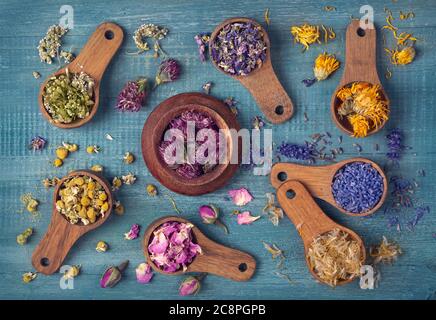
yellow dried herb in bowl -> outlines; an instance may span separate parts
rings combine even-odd
[[[307,251],[306,257],[309,267],[321,281],[333,287],[342,282],[352,280],[360,275],[360,269],[362,265],[364,253],[359,243],[348,233],[339,229],[335,229],[320,235],[314,239]]]
[[[56,202],[56,210],[60,213],[72,224],[79,224],[88,225],[96,222],[98,218],[103,216],[109,209],[108,195],[102,185],[97,181],[91,177],[83,175],[85,176],[75,176],[63,182],[58,193],[58,198]]]

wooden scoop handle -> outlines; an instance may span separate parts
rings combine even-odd
[[[95,80],[101,80],[102,76],[113,56],[114,56],[121,44],[123,39],[123,30],[117,24],[106,22],[101,24],[100,24],[88,40],[78,56],[68,65],[69,70],[76,72],[84,71]]]
[[[270,122],[276,124],[284,122],[292,117],[294,110],[293,103],[278,79],[273,69],[270,59],[269,57],[258,71],[257,69],[247,76],[237,77],[238,80],[247,88],[254,98],[262,111]]]
[[[340,85],[340,87],[355,81],[365,81],[374,84],[381,84],[377,73],[376,62],[376,31],[375,27],[364,29],[361,28],[359,20],[353,20],[347,28],[346,35],[346,62],[343,76]]]
[[[66,256],[74,244],[84,232],[80,227],[71,225],[66,219],[64,219],[54,208],[51,222],[46,233],[34,251],[32,257],[32,263],[35,269],[39,272],[48,275],[57,271],[61,266]]]
[[[278,202],[283,209],[285,213],[291,220],[296,227],[303,241],[306,249],[311,244],[314,238],[321,234],[338,227],[336,223],[328,217],[323,212],[313,199],[309,192],[301,182],[291,180],[282,184],[277,191]]]

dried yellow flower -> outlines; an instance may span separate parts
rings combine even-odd
[[[100,241],[97,243],[96,250],[98,252],[106,252],[108,250],[108,246],[106,242],[102,241]]]
[[[49,179],[51,178],[44,178],[46,179],[42,180],[42,184],[43,184],[45,188],[53,187],[57,185],[57,183],[61,180],[57,177],[52,177],[54,178]]]
[[[63,161],[61,159],[57,158],[53,161],[53,165],[56,167],[61,167],[63,165]]]
[[[313,70],[314,72],[315,78],[319,81],[327,79],[330,75],[340,67],[340,62],[336,59],[334,55],[328,54],[326,52],[319,54],[315,61]]]
[[[370,127],[369,126],[368,120],[363,116],[358,114],[352,114],[347,117],[353,129],[353,136],[359,138],[367,136],[368,131]]]
[[[68,155],[69,151],[64,147],[58,147],[55,152],[57,157],[62,160],[66,159]]]
[[[117,190],[122,186],[123,182],[120,177],[114,177],[112,181],[112,190],[115,191]]]
[[[66,271],[63,276],[66,279],[72,279],[80,274],[81,265],[74,265]]]
[[[146,187],[147,194],[150,196],[156,196],[158,192],[157,193],[157,188],[152,184],[148,184]]]
[[[74,152],[78,150],[78,145],[76,144],[71,144],[64,142],[62,144],[64,148],[65,148],[70,152]]]
[[[103,170],[103,166],[102,166],[98,164],[94,165],[90,168],[92,171],[98,172],[102,172]]]
[[[95,153],[99,153],[100,149],[101,151],[100,147],[99,147],[96,145],[91,145],[86,148],[87,153],[91,154]]]
[[[373,247],[370,248],[370,252],[371,258],[372,256],[374,260],[374,264],[377,264],[381,262],[386,263],[391,263],[396,260],[398,256],[402,254],[402,251],[399,245],[394,243],[389,243],[385,236],[384,235],[381,244],[377,246]]]
[[[416,53],[414,48],[412,47],[406,47],[400,50],[391,50],[387,48],[385,48],[386,53],[390,56],[391,62],[392,64],[397,65],[404,65],[409,64],[414,60]]]
[[[135,158],[133,154],[129,152],[126,152],[124,155],[123,160],[125,164],[130,164],[134,162],[135,160]]]
[[[319,26],[306,24],[304,24],[300,26],[292,26],[291,29],[291,33],[294,38],[294,42],[302,44],[304,48],[303,51],[304,51],[308,50],[310,45],[314,43],[321,43],[319,39],[320,35]]]
[[[25,206],[27,211],[31,213],[35,213],[39,204],[38,200],[35,199],[31,193],[25,193],[27,194],[23,194],[20,198],[20,200]]]
[[[22,279],[24,283],[28,283],[34,280],[37,276],[37,274],[32,272],[27,272],[22,275]]]

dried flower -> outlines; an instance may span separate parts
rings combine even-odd
[[[332,188],[332,193],[336,202],[340,207],[349,212],[358,214],[367,212],[376,206],[379,202],[383,194],[384,188],[383,178],[380,174],[371,164],[362,162],[353,162],[344,166],[337,171],[333,179]]]
[[[56,167],[61,167],[63,165],[63,161],[61,159],[57,158],[53,161],[53,166]]]
[[[315,61],[313,70],[315,78],[313,79],[307,79],[302,82],[308,87],[317,81],[321,81],[326,79],[335,71],[339,68],[340,64],[338,60],[336,59],[334,55],[331,55],[324,52],[324,53],[319,54]]]
[[[62,142],[62,146],[70,152],[76,152],[78,149],[78,145],[76,144],[72,144],[64,142]]]
[[[33,71],[32,74],[35,79],[39,79],[41,76],[39,72],[35,71]]]
[[[385,48],[386,53],[390,56],[391,62],[392,64],[397,65],[404,65],[409,64],[414,61],[415,55],[416,53],[414,48],[412,47],[405,47],[404,49],[398,50],[399,49],[392,50]]]
[[[57,177],[53,177],[52,179],[48,178],[44,178],[46,179],[42,180],[42,184],[43,184],[45,188],[53,187],[57,185],[59,183],[60,179]]]
[[[106,252],[108,249],[108,245],[107,243],[103,241],[99,241],[96,246],[96,251],[99,252]]]
[[[55,76],[51,77],[45,86],[42,95],[43,105],[52,118],[54,122],[61,123],[70,123],[78,119],[85,119],[90,113],[91,109],[94,105],[94,90],[95,82],[90,76],[83,72],[79,73],[70,73],[66,68],[66,72]]]
[[[207,224],[215,224],[223,229],[227,234],[229,233],[227,228],[219,219],[219,209],[216,207],[212,205],[204,205],[199,208],[199,214],[203,222]]]
[[[374,264],[377,264],[381,262],[386,263],[391,263],[396,260],[398,256],[402,254],[402,251],[398,244],[388,242],[387,238],[384,235],[382,241],[379,246],[375,246],[370,248],[370,254],[371,256],[374,260]]]
[[[264,34],[261,26],[255,23],[249,22],[235,22],[224,26],[211,43],[211,56],[217,66],[225,72],[232,75],[243,76],[248,74],[254,70],[261,67],[266,58],[267,47],[264,41]]]
[[[136,181],[136,176],[131,173],[126,174],[128,175],[124,175],[121,177],[123,184],[130,185],[134,184]]]
[[[111,288],[113,287],[121,280],[122,276],[122,272],[127,268],[129,261],[130,260],[126,260],[118,266],[111,266],[104,272],[102,277],[100,281],[100,286],[103,288]]]
[[[308,50],[310,45],[316,43],[321,43],[321,37],[320,26],[316,25],[304,24],[299,26],[292,26],[290,30],[293,37],[295,43],[299,43],[303,45],[303,51]],[[332,28],[327,28],[323,25],[320,25],[324,33],[324,42],[326,43],[330,40],[334,39],[336,37],[335,33]]]
[[[245,211],[237,215],[237,223],[240,225],[250,224],[259,219],[261,217],[259,216],[251,216],[251,214],[249,211]]]
[[[55,152],[56,155],[59,159],[64,160],[68,155],[69,151],[64,147],[58,147]]]
[[[162,61],[159,67],[158,72],[155,79],[155,87],[161,84],[174,81],[178,79],[180,75],[180,68],[181,70],[179,63],[174,59],[169,59]]]
[[[19,234],[16,238],[17,243],[20,245],[25,245],[27,243],[28,239],[33,233],[33,229],[31,228],[27,228],[23,233]]]
[[[112,190],[115,191],[117,190],[122,186],[123,182],[120,177],[114,177],[112,181]]]
[[[124,239],[129,240],[133,240],[137,238],[138,238],[140,231],[140,226],[137,224],[133,224],[130,229],[129,232],[124,234]]]
[[[264,213],[267,213],[269,220],[274,224],[272,225],[277,226],[284,215],[283,210],[275,205],[275,197],[273,193],[266,193],[265,195],[267,199],[267,202],[263,210]]]
[[[34,151],[38,150],[42,150],[45,146],[46,142],[46,139],[40,136],[36,136],[32,138],[30,143],[29,145],[29,149],[33,149]]]
[[[34,214],[37,210],[38,209],[39,201],[35,199],[31,193],[25,193],[27,194],[23,194],[20,198],[20,200],[25,206],[27,211]]]
[[[269,27],[270,23],[270,12],[269,8],[267,8],[264,13],[264,18],[265,22]]]
[[[324,7],[323,9],[328,12],[335,11],[336,11],[336,7],[332,6],[324,6]]]
[[[418,39],[411,34],[406,32],[402,32],[398,34],[399,30],[398,31],[398,27],[394,26],[393,23],[394,17],[393,19],[392,13],[389,9],[385,8],[386,16],[386,23],[387,23],[383,28],[383,29],[387,29],[391,31],[393,36],[397,43],[397,46],[413,45]]]
[[[138,112],[144,104],[147,94],[147,79],[140,79],[136,81],[128,81],[122,90],[119,94],[117,98],[117,103],[115,107],[117,110],[125,112],[123,111]]]
[[[281,155],[291,159],[310,161],[308,162],[314,162],[315,155],[312,147],[308,145],[304,145],[294,144],[282,142],[282,143],[278,148],[278,153]]]
[[[194,39],[197,44],[199,53],[200,61],[205,62],[206,60],[206,56],[207,48],[209,45],[210,38],[210,34],[208,33],[202,33],[204,34],[199,34],[195,35]]]
[[[136,273],[136,278],[138,283],[145,284],[150,282],[153,276],[152,268],[151,268],[149,264],[145,263],[140,263],[136,269],[135,271]]]
[[[238,189],[230,190],[229,189],[228,194],[232,199],[233,203],[238,206],[243,206],[250,202],[253,198],[252,196],[246,188],[242,188]]]
[[[59,50],[61,46],[61,37],[69,30],[59,25],[53,25],[49,27],[49,28],[44,38],[40,40],[38,47],[37,47],[41,61],[51,65],[53,59],[58,55]]]
[[[199,277],[190,276],[184,279],[180,285],[179,288],[179,295],[182,296],[194,295],[198,293],[201,287],[201,279],[205,276],[203,275]]]
[[[81,265],[73,265],[64,273],[63,278],[68,279],[72,279],[79,275],[81,269]]]
[[[386,155],[389,160],[397,164],[398,164],[399,161],[401,156],[401,152],[405,149],[405,147],[402,143],[403,137],[403,133],[397,128],[393,129],[393,131],[392,129],[386,137],[387,141],[388,151]]]
[[[310,246],[307,252],[307,257],[309,266],[321,280],[332,287],[336,286],[338,282],[356,278],[360,275],[360,270],[362,263],[362,249],[358,242],[347,233],[338,229],[334,229],[317,237]]]
[[[265,126],[265,123],[260,116],[255,116],[252,120],[252,126],[254,129],[259,130]]]
[[[86,152],[90,154],[96,153],[99,153],[101,149],[99,146],[95,145],[89,145],[88,147],[87,145]]]
[[[430,207],[428,206],[420,206],[415,208],[415,214],[413,218],[413,219],[408,222],[408,227],[412,230],[415,228],[418,223],[424,216],[430,212]]]
[[[205,94],[210,94],[210,91],[213,83],[212,82],[209,82],[205,83],[202,87],[202,88]]]
[[[155,52],[154,54],[155,58],[159,56],[159,51],[164,51],[160,47],[159,40],[163,39],[168,33],[168,29],[152,24],[142,24],[135,32],[133,38],[136,45],[139,50],[139,53],[150,50],[150,46],[147,42],[147,39],[153,39],[154,41],[153,48]]]
[[[236,106],[237,102],[236,101],[233,97],[227,97],[227,98],[223,100],[224,104],[230,109],[232,113],[236,116],[238,115],[238,110]]]
[[[32,272],[27,272],[22,275],[22,279],[24,283],[28,283],[34,280],[37,276],[37,274]]]
[[[370,128],[370,126],[367,118],[362,115],[356,114],[351,114],[347,116],[348,120],[353,129],[353,136],[357,138],[359,138],[366,137]]]
[[[120,201],[116,201],[114,205],[114,209],[116,214],[119,215],[123,215],[125,210],[123,205],[122,205]]]
[[[189,223],[183,223],[175,221],[171,221],[163,224],[153,231],[153,236],[148,246],[148,251],[150,255],[150,259],[160,268],[165,272],[172,273],[181,270],[185,271],[188,266],[198,254],[202,254],[201,246],[193,242],[193,238],[192,231],[193,225]]]
[[[62,50],[61,50],[59,54],[59,57],[64,59],[64,62],[68,64],[68,63],[72,62],[75,58],[74,54],[68,51]]]
[[[146,187],[147,194],[150,196],[156,196],[158,193],[157,188],[152,184],[148,184]]]
[[[130,152],[126,152],[123,157],[123,160],[125,164],[131,164],[133,163],[135,159],[134,155]]]
[[[103,170],[103,166],[98,164],[94,165],[90,168],[92,171],[98,172],[102,172]]]

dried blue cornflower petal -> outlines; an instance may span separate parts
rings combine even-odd
[[[146,90],[147,84],[147,79],[140,79],[136,81],[131,81],[127,82],[123,89],[119,94],[117,98],[117,105],[114,107],[120,111],[138,112],[144,103],[147,94]]]
[[[415,208],[415,215],[413,219],[408,222],[408,224],[409,228],[413,230],[418,223],[424,216],[426,214],[430,212],[430,208],[427,206],[421,206]]]
[[[40,136],[36,136],[32,138],[31,141],[29,145],[29,149],[33,149],[34,151],[43,149],[44,148],[46,143],[46,139]]]
[[[306,87],[310,87],[311,86],[317,81],[315,77],[314,79],[306,79],[302,80],[302,82]]]
[[[384,186],[383,178],[380,174],[371,164],[362,162],[354,162],[344,166],[338,170],[333,179],[332,190],[333,197],[338,205],[345,210],[351,213],[364,213],[375,207],[380,200],[383,194]]]
[[[266,58],[267,47],[264,41],[264,34],[260,25],[250,22],[235,22],[226,25],[221,29],[211,43],[211,56],[217,66],[225,72],[230,74],[243,76],[248,74],[257,68],[261,67]]]
[[[181,70],[179,63],[174,59],[168,59],[163,61],[162,61],[159,67],[158,72],[155,79],[156,83],[155,86],[157,86],[163,83],[170,82],[174,81],[178,79],[180,75],[180,68]]]
[[[202,34],[197,34],[194,38],[194,39],[198,46],[198,50],[200,59],[202,62],[206,61],[206,50],[209,44],[210,37],[210,33],[204,33]]]
[[[386,136],[387,140],[388,151],[386,155],[390,161],[391,161],[397,164],[400,159],[401,155],[401,151],[406,147],[402,144],[403,137],[402,133],[399,129],[395,128]]]
[[[412,207],[413,203],[410,195],[414,193],[415,186],[411,181],[405,178],[397,176],[390,177],[390,184],[392,189],[391,194],[393,197],[393,205],[396,207]]]

